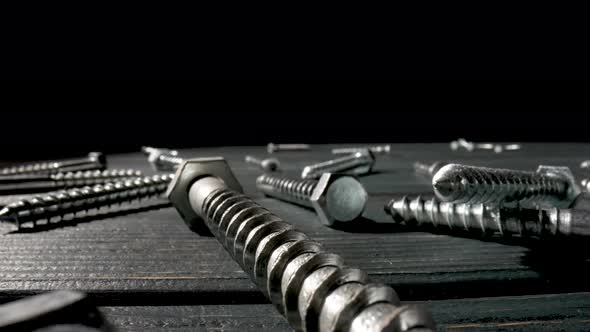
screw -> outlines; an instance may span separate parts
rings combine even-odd
[[[370,173],[375,163],[375,159],[373,155],[370,151],[365,149],[361,151],[335,159],[326,161],[305,167],[302,172],[301,178],[306,179],[317,179],[324,173],[339,173],[353,175],[361,175]]]
[[[33,222],[33,228],[38,220],[46,219],[50,221],[53,216],[63,220],[66,215],[71,213],[75,216],[77,212],[87,211],[91,209],[110,206],[114,204],[118,204],[162,194],[173,177],[173,174],[162,174],[119,181],[96,185],[92,187],[77,188],[56,192],[11,203],[0,210],[0,220],[14,221],[19,230],[24,222]]]
[[[342,257],[328,252],[318,243],[310,240],[308,236],[241,193],[241,187],[223,158],[200,158],[186,161],[179,169],[167,192],[168,197],[186,223],[193,229],[203,222],[204,224],[287,319],[293,329],[299,331],[345,331],[353,327],[362,326],[372,320],[372,326],[391,326],[393,331],[408,331],[414,328],[434,330],[435,326],[429,314],[422,309],[408,306],[401,306],[395,292],[390,287],[368,283],[366,274],[359,270],[345,266]],[[384,314],[375,305],[381,303],[389,304]]]
[[[504,151],[514,151],[522,149],[520,144],[509,144],[505,145],[493,143],[476,143],[467,141],[463,138],[460,138],[455,141],[450,141],[450,146],[451,150],[456,151],[461,147],[470,152],[472,152],[475,150],[486,150],[493,151],[497,153],[500,153]]]
[[[590,169],[590,160],[588,160],[581,162],[580,167],[580,168],[585,169]]]
[[[249,155],[245,157],[245,162],[257,165],[265,171],[269,172],[273,172],[279,170],[280,166],[280,165],[279,161],[275,158],[268,158],[261,160]]]
[[[114,170],[94,171],[82,171],[76,172],[58,173],[46,175],[22,175],[0,176],[0,194],[9,194],[47,191],[59,189],[84,186],[121,180],[121,179],[138,177],[142,175],[142,172],[132,169],[122,170],[112,169]]]
[[[163,171],[167,172],[174,171],[184,160],[177,156],[178,152],[179,151],[162,148],[157,148],[144,146],[141,151],[148,156],[148,161],[154,170],[159,171]]]
[[[392,200],[385,207],[385,211],[390,214],[395,222],[402,223],[413,226],[430,225],[436,227],[441,227],[449,229],[479,233],[483,235],[501,234],[505,236],[514,235],[525,237],[585,236],[590,236],[590,212],[581,210],[550,208],[546,209],[532,209],[517,207],[509,207],[498,205],[474,204],[439,202],[435,199],[424,200],[419,196],[411,200],[405,197],[399,200]]]
[[[389,154],[391,149],[391,145],[383,145],[381,146],[360,147],[338,148],[332,149],[332,154],[350,154],[364,150],[368,150],[372,152],[374,154]]]
[[[522,201],[526,200],[540,202],[551,202],[566,207],[580,192],[571,172],[567,167],[545,166],[539,166],[536,172],[470,166],[455,164],[448,164],[440,169],[433,178],[432,182],[436,196],[443,201],[458,203],[499,203],[505,201]]]
[[[323,225],[330,226],[335,222],[346,222],[354,220],[361,216],[366,206],[368,195],[361,183],[353,177],[336,175],[325,172],[319,180],[303,180],[272,176],[266,174],[258,177],[256,183],[257,188],[266,195],[297,204],[314,208]]]
[[[269,154],[271,154],[275,152],[286,151],[304,151],[309,150],[311,149],[310,145],[306,144],[277,144],[269,143],[267,146],[267,150]]]
[[[423,163],[418,161],[414,163],[414,169],[417,174],[420,174],[432,178],[436,172],[446,165],[450,163],[449,162],[443,161],[436,161],[431,164],[429,164]]]
[[[106,158],[101,152],[90,152],[87,157],[71,159],[47,161],[27,164],[22,164],[6,167],[0,169],[0,175],[36,174],[49,174],[61,172],[65,172],[89,170],[104,170],[106,167]]]

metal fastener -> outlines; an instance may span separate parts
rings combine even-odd
[[[421,162],[418,161],[414,163],[414,169],[416,173],[427,177],[431,178],[443,167],[448,164],[450,163],[446,161],[436,161],[430,164],[428,164]]]
[[[418,309],[411,320],[400,315],[407,308],[400,305],[394,291],[389,287],[367,283],[362,272],[345,266],[341,258],[324,250],[321,245],[311,240],[303,233],[241,193],[242,188],[223,158],[201,158],[187,161],[180,166],[173,181],[169,185],[167,196],[191,229],[199,229],[202,225],[206,226],[285,317],[296,331],[340,331],[349,330],[358,317],[371,317],[377,319],[375,326],[395,326],[394,331],[408,331],[414,328],[435,329],[431,316],[422,309]],[[378,313],[375,308],[376,303],[389,303],[387,314]]]
[[[33,163],[21,164],[0,168],[0,175],[36,174],[49,174],[61,172],[69,172],[89,170],[102,170],[106,169],[106,158],[101,152],[90,152],[87,157],[70,159],[46,161]]]
[[[306,144],[278,144],[268,143],[267,147],[267,151],[270,155],[271,154],[275,152],[286,151],[306,151],[311,149],[310,145]]]
[[[389,154],[391,150],[391,146],[389,145],[383,145],[381,146],[357,147],[338,148],[332,149],[332,154],[351,154],[357,152],[363,151],[364,150],[368,150],[372,152],[374,154]]]
[[[174,171],[183,161],[183,159],[177,156],[179,151],[163,148],[159,148],[143,146],[141,151],[148,156],[148,161],[154,170],[167,172]]]
[[[119,170],[121,169],[101,170],[46,174],[33,174],[0,176],[0,194],[18,194],[27,193],[48,191],[66,188],[78,187],[122,180],[124,179],[138,177],[142,175],[140,171],[131,169]]]
[[[440,202],[435,199],[424,200],[419,196],[411,200],[406,197],[398,200],[392,200],[385,207],[385,211],[390,214],[395,222],[402,223],[411,226],[427,225],[437,227],[441,227],[449,230],[464,231],[484,235],[500,234],[505,236],[516,235],[523,237],[585,236],[590,236],[590,211],[581,210],[552,208],[546,209],[532,209],[517,207],[508,207],[500,205],[472,204],[458,204],[447,202]]]
[[[469,166],[457,164],[448,164],[440,169],[434,176],[432,182],[436,196],[443,201],[459,203],[485,203],[490,204],[508,201],[514,201],[540,203],[547,202],[560,207],[567,207],[581,191],[568,167],[555,166],[539,166],[536,172]]]
[[[337,222],[348,222],[356,219],[363,214],[368,199],[368,195],[363,186],[358,180],[353,177],[333,174],[329,173],[324,173],[319,180],[304,180],[273,176],[267,174],[259,176],[256,181],[256,187],[266,195],[307,207],[312,207],[316,212],[322,224],[330,226]]]
[[[280,163],[277,158],[273,158],[259,159],[249,155],[245,157],[245,162],[248,163],[253,164],[258,166],[265,171],[269,172],[273,172],[279,170],[280,168]]]
[[[472,152],[476,150],[484,150],[493,151],[497,153],[500,153],[504,151],[514,151],[522,149],[520,144],[508,144],[504,145],[496,143],[476,143],[468,141],[462,137],[458,139],[450,142],[450,146],[451,150],[455,151],[459,149],[459,148],[463,148],[468,151]]]
[[[361,151],[335,159],[322,162],[304,167],[301,177],[304,179],[315,179],[320,178],[323,173],[337,173],[353,175],[362,175],[371,172],[375,163],[375,158],[371,151],[365,149]]]
[[[173,174],[159,174],[161,175],[148,176],[96,185],[91,187],[76,188],[68,190],[60,191],[15,202],[5,206],[0,212],[0,220],[13,221],[19,230],[24,222],[32,222],[34,227],[37,221],[57,217],[60,221],[67,215],[76,213],[123,203],[127,203],[144,198],[160,195],[166,190],[168,184],[173,178]]]

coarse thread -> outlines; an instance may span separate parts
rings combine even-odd
[[[101,159],[103,154],[95,153],[90,153],[88,157],[76,159],[47,161],[27,164],[22,164],[1,168],[0,169],[0,175],[12,175],[36,173],[51,174],[61,172],[75,171],[92,170],[101,170],[105,169],[105,164]]]
[[[368,283],[366,275],[359,270],[346,267],[339,256],[326,252],[319,244],[311,240],[303,233],[256,203],[246,196],[231,190],[222,188],[213,191],[204,199],[201,212],[207,226],[249,276],[264,292],[286,318],[296,331],[344,331],[349,329],[354,319],[362,313],[364,316],[375,317],[370,312],[376,303],[389,303],[395,310],[389,315],[378,316],[396,322],[391,324],[384,322],[383,326],[400,326],[394,331],[407,331],[418,327],[434,330],[434,324],[429,314],[421,309],[417,310],[413,323],[397,322],[403,318],[396,313],[402,311],[398,299],[392,289],[386,286]],[[272,184],[272,179],[262,179]],[[354,293],[345,287],[353,287]],[[284,183],[285,189],[290,186]],[[274,179],[280,183],[282,179]]]
[[[561,201],[567,198],[569,186],[566,180],[559,178],[538,173],[523,171],[449,164],[439,170],[433,178],[433,184],[437,197],[443,201],[458,203],[474,203],[495,204],[505,201],[522,201],[526,200],[532,202],[556,200]]]
[[[317,180],[305,180],[274,176],[265,174],[259,176],[256,181],[257,188],[265,194],[269,196],[278,198],[302,205],[310,206],[309,200],[318,182]]]
[[[440,202],[435,199],[424,200],[419,196],[411,200],[406,197],[398,200],[391,200],[385,207],[385,211],[392,216],[393,220],[399,223],[403,223],[409,226],[417,226],[428,225],[457,231],[474,233],[482,235],[500,234],[506,236],[517,235],[521,237],[549,237],[557,235],[569,235],[566,223],[569,223],[568,211],[554,208],[550,209],[528,209],[516,207],[505,207],[498,205],[475,204]]]
[[[184,159],[180,157],[176,156],[163,154],[158,157],[158,164],[163,165],[165,165],[172,169],[174,169],[184,162]]]
[[[365,174],[371,171],[375,161],[374,156],[367,150],[358,152],[339,158],[304,167],[301,177],[305,179],[319,178],[324,173],[344,173],[358,175]]]
[[[112,169],[102,171],[98,170],[94,171],[85,171],[61,173],[52,174],[50,177],[55,183],[55,187],[72,187],[85,186],[115,181],[120,181],[121,179],[134,178],[142,176],[142,171],[131,169]]]
[[[37,220],[48,219],[58,216],[61,221],[67,214],[80,212],[102,207],[107,207],[114,204],[126,203],[164,193],[168,184],[173,179],[173,174],[158,175],[134,178],[122,181],[111,182],[97,185],[60,191],[15,202],[4,207],[0,212],[0,219],[7,220],[14,220],[19,228],[24,222],[33,222],[33,226]]]

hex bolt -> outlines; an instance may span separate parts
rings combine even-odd
[[[271,172],[278,171],[280,168],[280,163],[278,159],[274,158],[259,159],[249,155],[248,154],[245,158],[245,162],[259,166],[261,169],[267,172]]]
[[[177,156],[179,151],[162,148],[158,148],[146,146],[142,147],[142,153],[148,156],[148,161],[152,167],[155,171],[159,171],[170,172],[175,170],[184,160]]]
[[[375,156],[368,150],[367,149],[335,159],[322,162],[304,167],[301,177],[304,179],[315,179],[320,178],[323,173],[338,173],[352,175],[363,175],[371,172],[375,163]]]
[[[389,154],[391,150],[391,146],[389,145],[383,145],[381,146],[357,147],[338,148],[332,149],[332,154],[351,154],[357,152],[363,151],[364,150],[368,150],[372,152],[374,154]]]
[[[267,152],[270,154],[277,152],[288,151],[306,151],[311,150],[311,149],[310,145],[306,144],[280,144],[268,143],[267,148]]]
[[[86,157],[60,160],[53,160],[40,162],[15,165],[3,168],[0,168],[0,176],[9,175],[32,174],[50,174],[62,172],[69,172],[89,170],[102,170],[106,169],[106,158],[101,152],[90,152]]]
[[[517,207],[509,207],[500,205],[472,204],[464,204],[444,202],[440,202],[435,199],[424,200],[419,196],[411,200],[405,197],[399,200],[391,200],[385,207],[386,213],[390,214],[396,223],[402,223],[411,227],[427,225],[454,231],[468,232],[485,236],[497,234],[505,236],[517,235],[521,237],[529,237],[548,238],[560,236],[570,236],[583,237],[590,236],[590,211],[583,210],[551,208],[547,209],[533,209]]]
[[[436,161],[430,164],[428,164],[421,162],[418,161],[413,164],[414,170],[417,174],[431,178],[438,172],[439,169],[450,163],[446,161]]]
[[[493,204],[502,202],[543,203],[550,203],[560,207],[567,207],[581,191],[568,167],[540,165],[536,172],[480,167],[455,164],[448,164],[440,169],[434,176],[432,182],[436,196],[442,201],[458,203],[476,203]]]
[[[0,176],[0,194],[17,194],[55,190],[59,189],[85,186],[109,182],[138,177],[142,175],[140,171],[129,169],[113,169],[111,170],[82,171],[76,172],[59,173],[44,175],[22,175]]]
[[[167,196],[190,228],[197,230],[204,226],[212,233],[276,307],[287,319],[293,329],[297,331],[347,331],[359,318],[363,322],[373,319],[375,326],[392,327],[391,331],[409,331],[415,328],[434,330],[435,326],[430,315],[422,309],[416,308],[411,318],[403,314],[410,307],[400,305],[396,294],[390,287],[368,283],[366,274],[357,269],[346,267],[341,257],[328,252],[318,243],[311,240],[303,233],[241,193],[241,186],[222,157],[188,160],[180,166],[173,181],[169,185]],[[385,309],[377,304],[389,304]]]
[[[361,216],[366,206],[368,199],[368,195],[363,186],[358,180],[350,176],[337,175],[325,172],[319,180],[302,180],[283,177],[272,176],[267,174],[259,176],[256,181],[257,188],[266,195],[300,205],[313,208],[316,212],[322,224],[327,226],[331,226],[336,222],[340,223],[347,222],[354,220]]]
[[[162,174],[152,176],[140,177],[126,180],[107,183],[61,191],[18,201],[6,205],[0,212],[0,220],[13,221],[20,230],[23,223],[32,222],[35,228],[37,221],[45,219],[50,222],[52,217],[57,217],[58,221],[64,219],[66,215],[71,214],[75,217],[76,213],[87,212],[92,209],[98,209],[102,207],[109,207],[115,204],[127,203],[144,198],[160,195],[166,190],[168,184],[173,178],[173,174]]]

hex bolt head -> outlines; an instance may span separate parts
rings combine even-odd
[[[360,182],[354,177],[328,173],[324,173],[320,178],[310,198],[311,203],[319,218],[322,224],[329,226],[333,225],[335,221],[342,222],[349,222],[361,216],[366,206],[368,199],[368,194]]]

